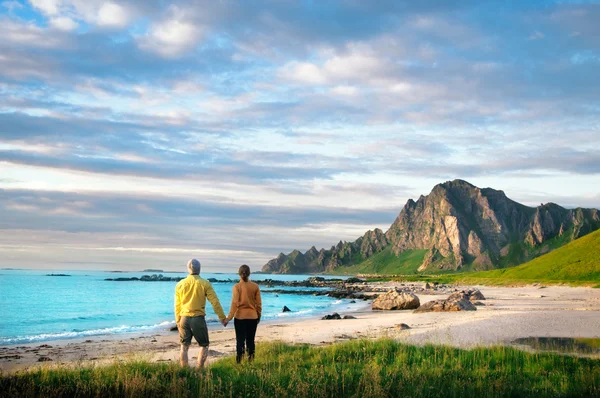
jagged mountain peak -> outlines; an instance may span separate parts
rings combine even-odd
[[[448,189],[465,188],[478,189],[476,186],[464,180],[460,179],[453,179],[455,180],[450,180],[443,183],[440,183],[434,186],[435,187],[431,190],[433,191],[440,188]]]
[[[293,252],[289,255],[272,260],[263,267],[264,272],[287,272],[292,269],[296,272],[321,272],[359,263],[386,249],[398,256],[407,251],[425,252],[419,271],[473,269],[477,270],[516,265],[559,245],[566,243],[600,227],[600,216],[597,209],[578,209],[568,210],[554,203],[548,203],[535,207],[525,206],[508,198],[503,191],[490,188],[479,188],[464,180],[456,179],[435,185],[428,196],[421,195],[416,202],[410,198],[386,233],[378,229],[368,231],[354,242],[340,241],[328,250],[312,248],[303,255]]]

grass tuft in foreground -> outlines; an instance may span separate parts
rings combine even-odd
[[[54,368],[31,371],[2,377],[0,384],[0,396],[102,396],[158,396],[195,397],[199,396],[334,397],[384,397],[388,396],[461,397],[528,396],[600,396],[600,360],[549,354],[534,354],[507,347],[480,348],[471,350],[463,350],[442,346],[409,346],[389,340],[360,340],[324,347],[310,347],[306,345],[259,344],[256,361],[252,364],[236,365],[231,357],[216,362],[205,371],[168,364],[135,362],[102,367],[72,369]]]

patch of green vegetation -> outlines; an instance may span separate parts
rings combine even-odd
[[[506,268],[516,266],[524,262],[548,253],[565,245],[571,241],[573,234],[573,228],[570,228],[561,235],[558,235],[544,242],[540,245],[535,247],[530,245],[525,242],[520,242],[511,244],[507,255],[499,258],[498,265],[502,268]]]
[[[599,230],[571,242],[564,246],[516,267],[451,276],[453,281],[464,283],[499,285],[526,283],[566,283],[576,285],[596,285],[600,280],[600,230]]]
[[[364,259],[360,252],[354,252],[350,258],[350,264],[358,264],[365,260]]]
[[[1,377],[0,382],[0,396],[67,396],[224,397],[262,396],[267,397],[384,397],[388,396],[447,397],[517,396],[521,397],[598,396],[600,392],[600,360],[548,353],[530,353],[509,347],[476,348],[471,350],[463,350],[444,346],[410,346],[390,340],[373,341],[364,339],[325,347],[311,347],[307,345],[287,345],[279,343],[259,344],[255,361],[251,364],[236,365],[232,357],[220,360],[203,370],[170,364],[135,362],[84,368],[44,368]]]
[[[574,338],[575,342],[587,345],[591,347],[596,349],[600,349],[600,338]]]
[[[340,275],[373,274],[389,275],[394,274],[405,274],[409,275],[417,273],[417,269],[421,265],[428,250],[408,250],[397,256],[392,252],[391,247],[388,246],[382,251],[372,256],[364,261],[354,265],[337,267],[332,273]]]
[[[502,268],[506,268],[518,265],[523,263],[523,261],[527,258],[528,254],[527,247],[528,245],[524,242],[518,242],[516,243],[512,243],[509,247],[507,255],[499,258],[498,262],[498,266]]]

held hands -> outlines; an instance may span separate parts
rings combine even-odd
[[[224,327],[228,327],[227,326],[229,322],[230,321],[226,318],[221,321],[221,322]]]

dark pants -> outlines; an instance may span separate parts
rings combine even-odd
[[[239,319],[235,318],[234,322],[236,337],[236,348],[237,354],[236,359],[239,363],[242,357],[246,351],[246,347],[250,360],[254,359],[255,347],[255,337],[258,321],[258,319]]]

